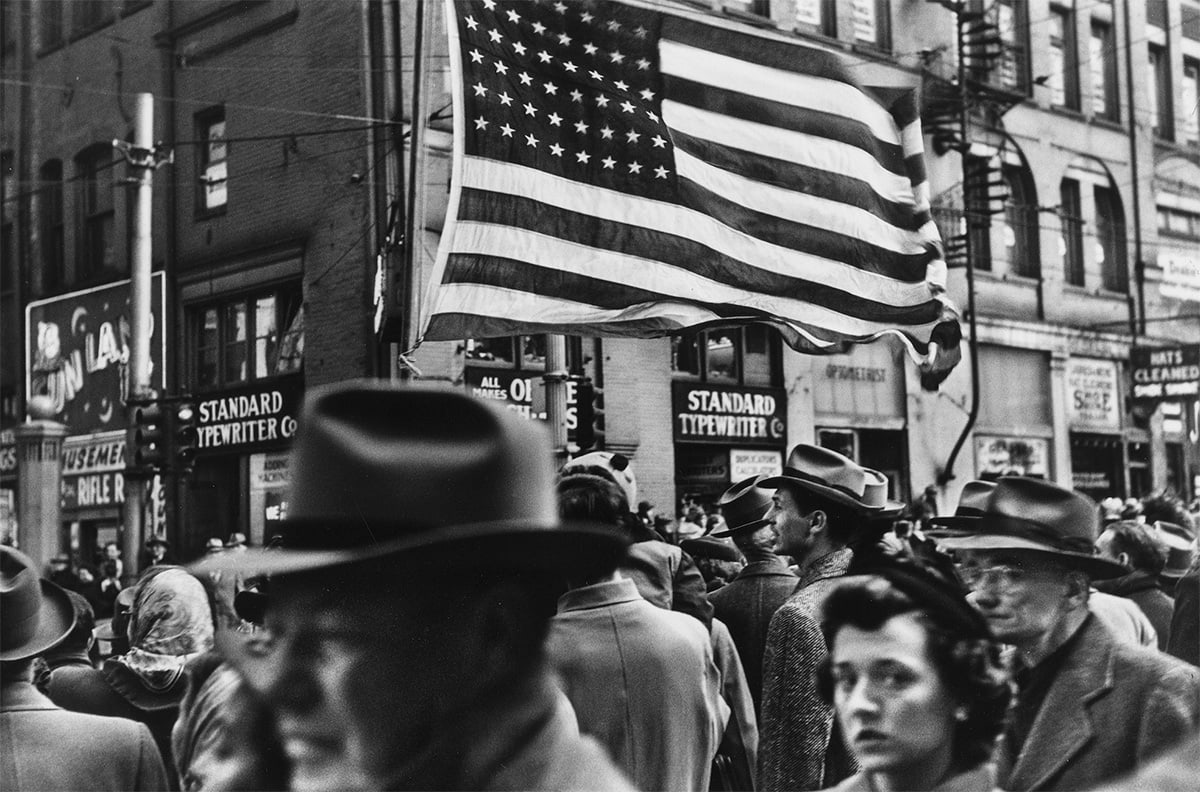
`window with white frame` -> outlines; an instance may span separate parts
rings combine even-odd
[[[1170,60],[1166,48],[1150,43],[1148,51],[1148,77],[1147,110],[1153,133],[1158,137],[1165,140],[1174,140],[1173,106],[1171,92]]]
[[[224,107],[208,109],[197,116],[197,132],[201,144],[198,148],[199,156],[198,168],[200,188],[197,208],[200,215],[218,212],[225,208],[228,201],[228,144],[226,140],[226,123]]]
[[[304,314],[299,285],[276,287],[262,291],[225,298],[215,302],[189,306],[189,335],[193,357],[192,376],[195,387],[200,390],[222,387],[302,371],[304,343]]]
[[[1074,109],[1079,109],[1079,93],[1077,67],[1077,57],[1074,32],[1074,10],[1058,6],[1052,6],[1048,20],[1050,45],[1049,52],[1049,72],[1047,84],[1052,94],[1051,100],[1053,105]]]
[[[1118,106],[1115,56],[1113,50],[1113,38],[1112,27],[1105,22],[1092,21],[1089,57],[1089,67],[1092,89],[1092,111],[1097,116],[1115,121],[1118,116]]]
[[[1186,143],[1190,145],[1200,144],[1200,61],[1186,57],[1184,63],[1182,93],[1182,99],[1184,111],[1184,138]]]

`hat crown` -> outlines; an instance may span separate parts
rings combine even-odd
[[[881,472],[858,464],[853,460],[833,450],[809,444],[799,444],[790,451],[786,464],[784,478],[793,478],[833,491],[851,499],[860,506],[870,509],[883,509],[887,504],[888,479]]]
[[[313,390],[307,398],[292,453],[289,511],[284,530],[286,547],[347,548],[434,533],[448,527],[500,522],[552,529],[559,525],[553,492],[553,463],[542,427],[517,415],[453,391],[415,386],[399,387],[380,382],[363,381]]]
[[[36,634],[39,626],[42,598],[40,581],[33,562],[29,557],[11,547],[0,547],[0,648],[6,649],[23,645]]]
[[[1011,534],[1044,544],[1050,549],[1092,554],[1098,535],[1099,523],[1096,503],[1086,495],[1066,489],[1046,480],[1021,477],[1005,477],[1000,479],[987,501],[980,527],[982,533]]]
[[[967,482],[963,487],[955,513],[956,517],[981,517],[985,511],[989,498],[996,487],[995,482],[991,482],[979,480],[973,480]]]
[[[764,476],[751,476],[736,483],[726,490],[717,503],[725,519],[727,527],[725,533],[733,532],[742,527],[760,523],[764,519],[772,504],[772,498],[768,491],[759,487],[758,483]]]

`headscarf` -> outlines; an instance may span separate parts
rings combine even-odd
[[[188,661],[213,647],[214,628],[211,608],[203,585],[183,568],[168,566],[154,569],[139,581],[134,592],[127,630],[130,648],[125,654],[108,659],[104,666],[105,675],[113,686],[139,708],[150,709],[177,704],[184,691],[184,669]],[[131,675],[141,690],[127,684]]]

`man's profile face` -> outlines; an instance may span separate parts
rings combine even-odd
[[[961,569],[964,579],[972,590],[969,599],[983,615],[1000,641],[1021,647],[1035,644],[1054,629],[1070,610],[1068,598],[1070,591],[1068,572],[1062,567],[1035,553],[1025,553],[1018,550],[964,551]]]
[[[771,520],[777,537],[774,553],[791,556],[799,563],[809,554],[812,543],[812,523],[810,519],[811,513],[806,514],[789,489],[781,487],[775,491],[767,518]]]
[[[468,671],[458,654],[459,636],[429,590],[379,592],[379,580],[322,585],[319,578],[309,576],[274,583],[266,627],[272,636],[271,685],[266,696],[275,713],[282,744],[293,767],[292,789],[381,788],[436,735],[443,712],[459,703]]]

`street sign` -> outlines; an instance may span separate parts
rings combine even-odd
[[[1196,398],[1200,391],[1200,345],[1193,344],[1176,347],[1162,348],[1135,347],[1131,351],[1131,374],[1133,385],[1131,397],[1136,401],[1154,403]]]

